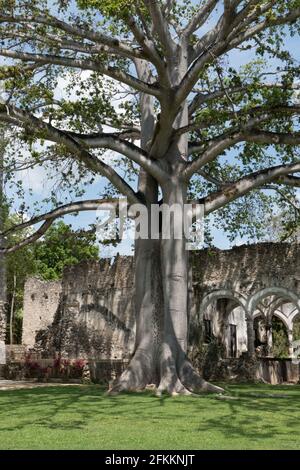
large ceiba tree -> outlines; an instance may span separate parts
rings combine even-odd
[[[51,195],[52,210],[35,216],[17,228],[39,224],[37,231],[17,246],[4,248],[9,252],[35,240],[43,234],[56,218],[72,212],[114,207],[120,195],[126,196],[129,206],[138,203],[146,207],[158,203],[183,205],[197,195],[206,215],[217,212],[220,222],[235,217],[235,223],[253,209],[254,204],[269,204],[271,191],[296,208],[295,189],[299,184],[300,161],[297,147],[300,142],[299,122],[300,106],[297,102],[299,64],[285,47],[285,38],[298,36],[300,21],[300,0],[88,0],[47,2],[43,0],[1,0],[0,5],[0,54],[3,58],[0,75],[4,89],[0,106],[0,119],[11,126],[16,140],[23,140],[31,151],[7,163],[7,172],[12,171],[13,165],[28,168],[38,165],[57,168],[72,200],[63,205]],[[185,238],[177,239],[171,232],[170,239],[151,240],[137,239],[135,243],[136,333],[135,350],[128,368],[113,385],[113,391],[142,389],[154,382],[159,392],[182,393],[220,390],[199,377],[187,357],[189,270]],[[104,199],[84,201],[73,189],[82,179],[87,183],[98,175],[105,177],[111,184]],[[69,94],[60,96],[54,90],[63,79]],[[121,156],[118,165],[112,164],[107,148]],[[115,95],[123,96],[118,111],[112,102]],[[238,52],[246,65],[240,68],[234,65]],[[36,140],[48,143],[43,152],[34,145]]]

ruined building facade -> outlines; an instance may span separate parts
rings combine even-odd
[[[289,244],[263,243],[238,247],[225,251],[210,249],[191,253],[191,263],[193,271],[193,284],[190,307],[191,323],[191,339],[196,331],[202,331],[203,342],[208,342],[213,338],[218,338],[224,346],[226,357],[239,357],[245,352],[261,351],[266,355],[272,355],[272,319],[277,318],[284,326],[288,342],[288,355],[293,356],[293,341],[294,325],[300,314],[300,252],[298,244]],[[133,350],[135,333],[134,293],[134,261],[132,257],[118,257],[113,261],[87,262],[66,269],[61,282],[46,282],[33,278],[28,280],[25,287],[23,334],[23,344],[28,348],[37,350],[46,357],[58,352],[67,357],[83,357],[97,359],[128,359]]]

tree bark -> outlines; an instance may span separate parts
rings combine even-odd
[[[0,250],[0,341],[5,340],[6,320],[6,312],[5,308],[6,304],[6,273],[5,256]],[[4,220],[5,216],[4,211],[4,193],[3,189],[4,183],[3,163],[5,146],[5,137],[3,129],[0,129],[0,138],[2,142],[0,142],[0,233],[2,232],[4,225]],[[4,246],[4,238],[0,235],[0,246]]]
[[[136,341],[134,353],[128,368],[111,386],[110,393],[116,393],[124,390],[129,391],[143,390],[149,383],[155,386],[158,394],[167,393],[173,395],[195,392],[223,392],[221,388],[208,383],[200,377],[193,367],[187,356],[188,336],[188,284],[189,268],[183,222],[181,226],[181,237],[177,239],[178,233],[178,219],[170,216],[170,237],[163,238],[163,233],[160,240],[137,240],[135,257],[136,307]],[[172,180],[163,190],[163,200],[170,208],[174,203],[183,208],[186,200],[186,187],[185,183],[173,185]]]
[[[170,236],[165,237],[162,231],[158,240],[151,239],[151,204],[158,204],[158,183],[142,169],[139,178],[139,192],[145,201],[148,211],[148,240],[137,239],[135,246],[136,338],[135,349],[129,365],[122,375],[111,386],[110,393],[116,393],[125,390],[132,391],[144,389],[148,384],[155,385],[158,394],[167,393],[172,395],[203,391],[210,392],[220,392],[224,390],[206,382],[197,374],[187,356],[188,334],[188,255],[184,233],[183,217],[181,217],[181,227],[178,227],[178,220],[174,217],[170,217]],[[186,164],[188,152],[188,141],[186,135],[181,135],[170,145],[164,158],[168,166],[169,179],[161,186],[163,201],[169,208],[175,203],[183,211],[187,193],[187,183],[180,177]],[[141,147],[150,150],[149,145],[154,142],[153,137],[155,126],[153,97],[141,95]],[[177,86],[187,70],[187,55],[186,48],[182,47],[183,52],[174,63],[171,78],[174,86]],[[186,102],[182,107],[174,123],[175,129],[188,124],[188,110]],[[136,61],[137,72],[140,79],[150,79],[151,73],[143,61]],[[182,237],[176,238],[179,229]],[[160,150],[165,146],[161,141]]]
[[[208,383],[200,377],[193,367],[187,356],[188,332],[188,257],[185,248],[185,239],[177,240],[172,238],[168,240],[138,240],[136,244],[135,264],[136,294],[136,341],[134,353],[128,367],[119,378],[112,383],[110,393],[117,393],[123,391],[136,391],[145,389],[150,384],[155,386],[157,394],[167,393],[171,395],[195,393],[200,392],[223,392],[221,388]]]

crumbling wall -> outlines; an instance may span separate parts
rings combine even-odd
[[[61,283],[53,285],[49,284],[49,291],[46,284],[35,279],[27,281],[25,288],[26,293],[24,306],[23,343],[35,347],[43,356],[52,355],[56,352],[69,357],[87,357],[95,359],[121,359],[130,355],[134,346],[135,326],[134,305],[133,301],[134,291],[134,276],[133,259],[129,257],[117,257],[114,262],[107,260],[83,262],[79,265],[66,268]],[[45,309],[45,295],[48,296],[48,304],[51,298],[51,311]],[[36,295],[36,290],[40,290],[40,295]]]
[[[134,305],[133,301],[134,291],[134,270],[132,257],[117,257],[113,262],[106,260],[82,263],[78,266],[69,267],[65,270],[62,285],[62,304],[61,308],[62,314],[59,323],[61,334],[57,336],[61,342],[57,345],[60,351],[69,356],[87,356],[100,359],[119,359],[129,356],[134,346],[135,324]]]
[[[38,331],[45,329],[51,325],[53,321],[59,305],[60,296],[62,289],[60,281],[43,281],[37,278],[29,278],[25,284],[24,297],[24,311],[22,337],[22,344],[29,348],[33,348],[35,344]]]
[[[200,252],[193,252],[192,258],[193,270],[193,284],[198,293],[198,299],[201,300],[206,293],[219,289],[231,289],[242,294],[248,296],[263,288],[272,286],[283,287],[299,292],[300,290],[300,251],[299,244],[277,243],[259,243],[261,244],[246,245],[235,247],[230,250],[207,249]]]
[[[192,329],[197,330],[203,323],[203,318],[211,321],[214,336],[218,338],[225,347],[227,356],[232,357],[240,356],[247,351],[252,343],[251,338],[248,334],[247,321],[254,334],[252,322],[254,317],[262,313],[266,321],[270,323],[277,302],[279,306],[290,299],[292,303],[281,306],[281,312],[276,311],[276,315],[280,317],[287,326],[291,345],[293,318],[297,312],[291,313],[299,303],[300,285],[300,252],[298,244],[263,243],[254,245],[246,245],[227,250],[210,249],[192,253],[194,299],[192,320]],[[237,333],[236,343],[236,355],[232,356],[230,345],[232,338],[231,325],[235,325]],[[251,301],[257,297],[257,303]],[[286,296],[293,296],[292,300]]]
[[[85,262],[66,269],[61,283],[44,283],[35,279],[27,281],[25,288],[23,343],[39,350],[44,354],[53,354],[56,350],[69,357],[87,357],[97,359],[127,359],[133,350],[135,330],[134,293],[134,261],[132,257],[118,257],[112,262],[108,260]],[[300,292],[300,254],[298,245],[266,243],[239,247],[226,251],[211,249],[191,253],[191,262],[193,269],[193,285],[194,299],[190,308],[190,314],[193,319],[199,320],[200,305],[205,295],[225,288],[247,297],[263,288],[273,286],[284,287],[298,293]],[[229,322],[236,322],[239,329],[246,333],[245,319],[239,319],[239,306],[226,303]],[[239,336],[238,341],[239,353],[245,352],[246,347],[245,340]],[[210,305],[211,312],[216,312],[220,307],[216,303]],[[221,323],[222,318],[215,316],[215,320]]]

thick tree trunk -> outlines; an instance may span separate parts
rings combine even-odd
[[[183,217],[181,223],[181,238],[177,239],[174,235],[178,232],[178,222],[174,218],[170,219],[170,236],[156,240],[151,240],[151,204],[158,204],[158,183],[141,169],[139,177],[139,191],[144,199],[148,209],[149,240],[136,240],[135,251],[136,327],[136,340],[134,354],[127,369],[111,386],[110,393],[116,393],[123,390],[141,390],[150,384],[156,386],[158,395],[164,392],[172,394],[196,392],[200,391],[221,392],[222,389],[207,383],[197,374],[187,357],[188,331],[188,254],[184,236]],[[164,159],[169,166],[171,178],[161,188],[163,195],[163,203],[170,207],[175,203],[183,209],[186,199],[187,185],[179,178],[187,157],[187,138],[185,134],[171,144]],[[148,150],[153,139],[155,125],[153,96],[141,95],[141,147]],[[187,70],[187,53],[183,47],[183,53],[174,64],[171,79],[177,86]],[[151,81],[151,71],[143,61],[136,60],[136,67],[139,79]],[[174,123],[175,128],[188,124],[188,109],[186,103],[181,109]],[[163,142],[160,148],[165,148]]]
[[[200,377],[187,357],[188,329],[187,294],[187,283],[188,261],[187,256],[182,256],[184,242],[180,240],[163,240],[161,244],[161,260],[159,254],[158,243],[143,241],[137,249],[136,258],[136,308],[137,314],[135,351],[128,367],[121,376],[111,385],[110,393],[116,393],[123,391],[136,391],[145,389],[150,384],[155,386],[158,394],[165,392],[172,395],[202,392],[222,392],[222,389],[208,383]]]
[[[122,375],[112,385],[110,392],[131,391],[141,390],[150,384],[155,386],[158,394],[165,392],[172,395],[181,394],[188,394],[192,392],[221,392],[222,389],[208,383],[198,375],[187,357],[188,331],[188,253],[186,249],[186,241],[182,232],[181,240],[173,237],[176,220],[171,217],[170,232],[171,237],[160,240],[137,240],[135,257],[136,261],[136,273],[135,278],[136,286],[136,342],[134,354],[128,367]],[[164,200],[167,205],[178,204],[182,207],[185,202],[186,190],[184,184],[180,187],[169,185],[163,191]]]
[[[5,255],[0,252],[0,341],[5,341],[6,319],[6,308],[5,310],[6,302],[6,274]],[[3,170],[4,146],[0,148],[0,233],[1,233],[4,228],[4,220],[5,216],[4,211],[4,201],[3,184],[4,174]],[[3,145],[4,139],[4,134],[1,128],[0,137],[2,146]],[[5,241],[3,237],[0,236],[0,246],[4,246]]]

